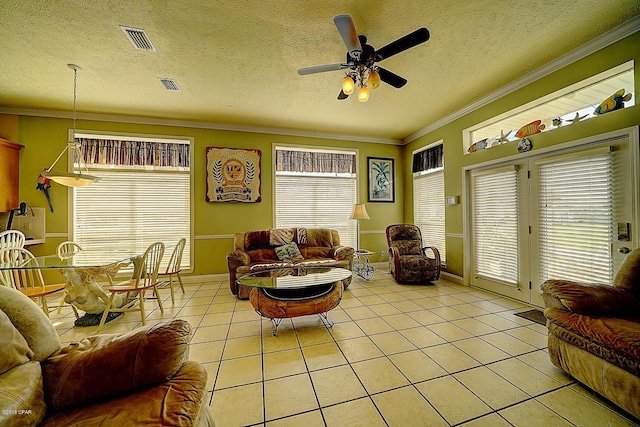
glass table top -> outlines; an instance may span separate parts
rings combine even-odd
[[[35,256],[35,263],[33,259],[25,263],[12,262],[9,260],[4,260],[0,259],[0,270],[9,270],[18,268],[25,269],[55,269],[76,268],[105,267],[116,263],[132,261],[130,259],[143,255],[137,252],[124,250],[121,251],[117,250],[104,251],[94,250],[84,250],[69,258],[61,259],[57,255]]]
[[[352,272],[348,269],[333,267],[307,267],[305,268],[289,268],[268,270],[251,273],[237,279],[238,284],[251,287],[289,289],[296,289],[333,283],[347,279],[352,276]]]

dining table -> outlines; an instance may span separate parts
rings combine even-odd
[[[86,313],[84,321],[82,317],[76,320],[76,326],[88,326],[93,323],[93,319],[101,317],[110,295],[98,282],[107,280],[112,285],[114,276],[121,270],[125,271],[130,267],[135,268],[136,262],[142,259],[142,252],[134,250],[101,250],[83,250],[71,256],[62,258],[57,255],[36,256],[32,259],[21,262],[11,261],[10,257],[0,261],[0,285],[16,287],[12,280],[11,271],[20,270],[38,270],[38,274],[44,285],[43,272],[56,270],[65,277],[65,302]],[[123,305],[125,301],[114,301],[112,305],[119,306]]]

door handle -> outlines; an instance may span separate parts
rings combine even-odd
[[[622,254],[628,254],[630,251],[631,250],[627,247],[622,247],[618,249],[618,252]]]

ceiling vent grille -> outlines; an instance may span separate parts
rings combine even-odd
[[[173,79],[167,78],[159,78],[162,83],[167,90],[174,91],[180,91],[180,89],[177,84]]]
[[[157,51],[146,34],[144,30],[136,28],[124,26],[121,25],[120,27],[134,46],[136,49],[148,51]]]

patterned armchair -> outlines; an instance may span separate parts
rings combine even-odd
[[[438,280],[440,275],[441,269],[440,255],[438,249],[432,246],[422,247],[422,239],[420,230],[417,226],[410,224],[395,224],[387,227],[386,230],[387,241],[389,246],[389,270],[396,281],[410,283],[423,283]],[[433,257],[427,256],[427,250],[432,251]]]

